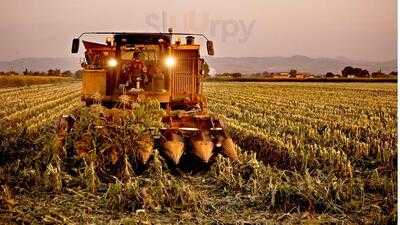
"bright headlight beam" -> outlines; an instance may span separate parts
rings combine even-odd
[[[114,58],[110,58],[107,62],[108,67],[116,67],[118,65],[118,61]]]
[[[171,67],[173,67],[175,64],[175,58],[171,56],[168,56],[165,61],[166,66]]]

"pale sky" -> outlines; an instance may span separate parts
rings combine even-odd
[[[70,56],[71,39],[83,31],[162,31],[163,17],[167,26],[174,26],[176,32],[202,32],[214,40],[216,56],[281,56],[304,55],[312,57],[335,57],[342,56],[354,59],[380,61],[395,59],[397,52],[397,8],[395,0],[230,0],[204,0],[200,1],[178,0],[148,0],[144,1],[124,0],[2,0],[0,11],[0,60],[9,60],[25,57],[61,57]]]

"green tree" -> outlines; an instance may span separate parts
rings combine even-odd
[[[77,79],[81,79],[82,77],[82,70],[77,70],[76,72],[75,70],[74,77]]]
[[[374,72],[370,75],[374,78],[383,78],[387,75],[386,74],[379,70],[380,71]]]
[[[261,74],[265,77],[271,77],[272,75],[272,73],[267,72],[269,71],[265,71]]]
[[[48,76],[54,76],[55,75],[55,71],[53,69],[49,69],[47,73]]]
[[[203,69],[202,67],[203,73],[203,75],[208,76],[209,76],[210,68],[209,70],[209,66],[205,61],[203,64]]]
[[[328,78],[333,78],[335,75],[331,72],[327,72],[329,73],[326,73],[325,77]]]
[[[239,78],[243,75],[240,73],[232,73],[230,76],[234,78]]]
[[[289,77],[291,78],[295,78],[297,74],[297,70],[293,69],[291,69],[289,73]]]
[[[349,75],[353,75],[354,73],[354,68],[350,66],[345,67],[342,71],[342,76],[347,78]]]
[[[69,70],[62,72],[62,76],[71,76],[74,74],[70,71]]]

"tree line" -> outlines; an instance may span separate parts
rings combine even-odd
[[[353,77],[360,78],[381,78],[389,76],[397,76],[397,71],[393,71],[388,74],[382,72],[382,70],[377,71],[370,74],[371,73],[367,70],[361,68],[349,66],[346,66],[341,72],[342,77],[347,78]],[[335,77],[335,75],[333,73],[329,72],[326,75],[326,77]]]
[[[354,77],[355,78],[383,78],[396,76],[397,78],[397,71],[393,71],[389,73],[385,73],[380,70],[375,72],[370,73],[368,70],[356,67],[348,66],[346,66],[341,72],[340,74],[336,74],[331,72],[326,72],[325,76],[321,75],[314,77],[327,78],[336,78],[334,77],[350,78]],[[244,76],[249,77],[267,78],[272,77],[276,74],[280,74],[278,73],[271,73],[267,71],[263,71],[265,72],[261,72],[249,74],[244,74],[236,72],[237,73],[220,73],[215,76],[218,77],[224,77],[239,78]],[[288,74],[288,78],[296,78],[296,76],[300,74],[296,69],[292,69],[286,74]]]
[[[57,69],[50,69],[47,71],[31,71],[27,69],[25,69],[22,73],[22,74],[15,71],[0,71],[0,75],[4,76],[7,75],[16,75],[35,76],[53,76],[70,77],[81,78],[82,70],[78,70],[74,72],[72,72],[69,70],[61,71],[63,70]]]

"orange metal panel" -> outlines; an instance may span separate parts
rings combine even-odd
[[[197,90],[196,79],[198,79],[198,68],[199,54],[197,50],[191,50],[185,49],[184,51],[174,50],[174,56],[177,61],[175,67],[172,71],[171,78],[171,94],[173,99],[184,97],[191,97],[197,94]]]
[[[173,44],[172,47],[175,50],[192,50],[199,51],[200,47],[200,45],[179,45]]]
[[[92,95],[99,94],[104,97],[105,95],[106,97],[106,70],[83,70],[82,79],[82,94],[86,96],[90,96]]]

